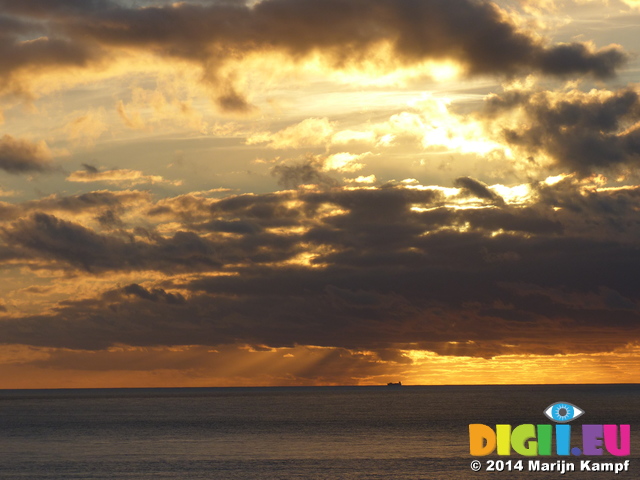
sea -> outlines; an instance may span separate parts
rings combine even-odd
[[[570,479],[640,479],[640,385],[579,385],[523,386],[409,386],[202,388],[0,390],[0,480],[23,479],[141,479],[215,479],[234,480],[307,479],[311,480],[398,479]],[[574,424],[631,424],[631,456],[618,458],[609,454],[587,457],[594,462],[619,463],[629,459],[628,470],[617,473],[578,470],[583,456],[524,457],[520,455],[472,457],[469,452],[469,424],[538,424],[553,423],[542,414],[546,407],[559,401],[572,403],[585,412]],[[577,471],[528,471],[528,461],[532,458],[550,463],[562,461],[575,464]],[[473,461],[481,461],[481,471],[475,472],[470,468]],[[523,460],[520,471],[516,461]]]

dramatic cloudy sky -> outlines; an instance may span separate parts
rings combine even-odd
[[[547,383],[640,382],[640,83],[640,0],[265,0],[246,3],[241,0],[0,0],[0,388],[143,386],[188,386],[419,383]]]

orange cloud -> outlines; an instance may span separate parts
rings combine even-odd
[[[275,149],[298,148],[304,146],[323,146],[329,142],[334,131],[335,127],[335,122],[331,122],[326,118],[310,118],[304,120],[296,125],[292,125],[275,133],[262,132],[250,135],[246,142],[249,145],[262,143],[266,143],[267,147]]]
[[[116,169],[99,171],[93,167],[88,166],[85,170],[81,170],[73,172],[66,178],[67,181],[84,183],[93,182],[103,182],[113,184],[118,184],[135,185],[147,183],[156,184],[182,185],[182,181],[178,180],[174,181],[164,179],[161,175],[145,175],[142,171],[127,169]]]
[[[44,141],[36,143],[23,139],[18,139],[9,135],[5,135],[0,138],[0,169],[1,169],[13,174],[51,171],[53,167],[51,160],[53,155]]]

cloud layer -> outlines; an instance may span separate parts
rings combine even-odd
[[[454,61],[469,75],[509,75],[532,71],[555,76],[590,75],[596,78],[611,78],[628,57],[617,45],[597,50],[585,43],[549,45],[515,25],[506,14],[491,3],[468,0],[419,2],[412,0],[266,0],[251,6],[236,2],[204,5],[187,3],[133,8],[109,1],[89,2],[33,2],[2,2],[4,28],[0,40],[3,61],[0,65],[0,85],[4,90],[22,92],[29,86],[21,84],[26,72],[44,74],[56,69],[103,69],[112,59],[129,52],[150,53],[160,58],[186,61],[202,67],[203,80],[213,88],[218,105],[227,111],[247,111],[252,108],[242,91],[239,69],[227,68],[231,63],[247,60],[254,54],[276,53],[299,65],[319,56],[329,70],[371,69],[370,57],[376,58],[374,76],[404,67],[419,67],[426,61]],[[381,59],[376,52],[387,47],[388,55]],[[31,35],[33,40],[21,40]]]
[[[594,90],[590,92],[541,92],[511,91],[501,95],[493,95],[486,100],[484,114],[493,129],[501,115],[521,110],[523,122],[517,127],[505,127],[502,131],[503,141],[530,156],[533,161],[541,154],[549,158],[564,171],[575,172],[582,176],[608,171],[635,168],[640,158],[640,97],[634,88],[629,87],[618,91]]]
[[[115,231],[97,223],[93,228],[41,212],[7,224],[3,229],[4,261],[25,261],[34,266],[95,274],[102,272],[158,271],[160,281],[106,289],[94,297],[60,302],[50,314],[5,319],[0,326],[4,342],[61,348],[101,349],[120,344],[146,346],[246,344],[279,347],[306,345],[386,352],[412,348],[447,353],[455,342],[457,355],[489,357],[514,351],[541,354],[601,352],[619,348],[639,337],[640,300],[635,274],[640,264],[634,240],[640,227],[634,220],[640,197],[636,188],[586,193],[581,184],[568,178],[551,186],[545,183],[531,185],[533,202],[525,207],[500,201],[490,188],[471,178],[458,179],[461,189],[452,196],[430,188],[404,187],[304,189],[270,194],[230,196],[219,200],[196,197],[178,197],[147,206],[145,215],[133,224],[121,221]],[[161,234],[139,225],[160,220],[173,228]],[[475,208],[457,207],[460,200]]]

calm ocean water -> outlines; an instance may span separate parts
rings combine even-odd
[[[313,479],[423,479],[526,478],[533,479],[556,478],[590,479],[611,478],[640,478],[640,385],[584,386],[459,386],[236,388],[61,390],[0,391],[0,479]],[[544,408],[557,401],[570,401],[587,412],[576,423],[631,423],[631,471],[625,474],[568,472],[564,475],[527,472],[472,472],[469,466],[468,423],[496,424],[551,423],[541,414]],[[606,455],[600,461],[618,461],[622,459]],[[579,464],[579,458],[572,457],[567,459]]]

